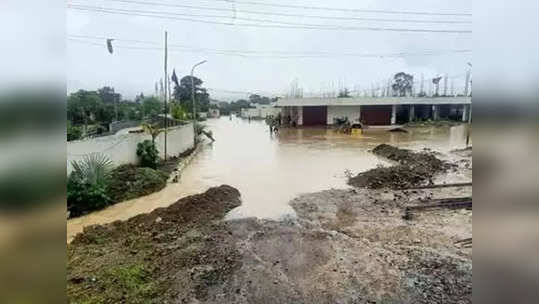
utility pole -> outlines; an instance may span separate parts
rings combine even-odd
[[[469,89],[470,75],[470,70],[467,70],[466,75],[465,90],[464,95],[467,96],[468,96]]]
[[[171,80],[169,76],[168,75],[167,73],[168,92],[168,96],[169,104],[172,100],[172,95],[171,84]]]
[[[421,73],[421,79],[420,90],[420,94],[423,94],[424,92],[424,75],[425,74]]]
[[[466,142],[466,147],[468,147],[471,133],[471,125],[472,109],[472,105],[471,102],[469,106],[468,121],[467,135]],[[470,77],[472,64],[470,63],[467,64],[471,67],[467,70],[466,77],[465,96],[468,96],[468,86],[470,81]]]
[[[165,79],[164,84],[164,136],[164,159],[166,162],[167,158],[167,125],[168,121],[167,112],[167,91],[168,75],[167,71],[168,51],[168,34],[166,30],[165,32],[165,41],[164,68]]]
[[[191,70],[191,75],[192,93],[192,97],[193,117],[193,121],[194,141],[194,147],[196,147],[196,140],[197,136],[196,131],[196,114],[195,95],[194,76],[194,69],[198,66],[206,62],[206,60],[204,60],[194,65]]]
[[[445,74],[444,79],[444,91],[443,95],[446,96],[447,96],[447,90],[448,80],[448,76],[449,75]]]

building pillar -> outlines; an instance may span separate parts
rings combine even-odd
[[[396,123],[396,113],[397,105],[392,105],[391,120],[391,125],[395,125]]]
[[[437,105],[432,105],[432,119],[434,120],[438,120],[439,118],[439,110]]]
[[[468,105],[464,104],[463,106],[462,119],[463,122],[466,122],[467,120]]]
[[[297,122],[298,126],[304,125],[303,124],[303,107],[301,106],[299,107],[298,108],[298,112],[297,110],[298,116],[298,120]]]
[[[409,122],[412,122],[415,118],[415,107],[414,105],[410,105],[409,112]]]

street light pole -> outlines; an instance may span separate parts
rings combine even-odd
[[[468,121],[467,130],[466,147],[468,147],[471,133],[471,124],[472,110],[472,106],[471,102],[469,106]],[[466,89],[465,96],[468,96],[468,84],[471,72],[472,64],[468,62],[467,64],[471,67],[467,70],[466,79],[466,86],[465,91]]]
[[[167,159],[167,124],[168,120],[167,109],[167,86],[168,74],[167,70],[168,54],[168,34],[166,30],[165,33],[165,44],[164,65],[165,81],[164,86],[164,158],[165,162]]]
[[[196,131],[196,117],[195,98],[195,91],[193,73],[194,75],[194,69],[198,66],[208,61],[204,60],[194,65],[191,70],[191,75],[192,93],[192,97],[193,117],[193,121],[194,141],[194,148],[196,145],[196,140],[197,136]]]

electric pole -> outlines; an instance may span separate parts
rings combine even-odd
[[[165,42],[164,67],[165,80],[164,83],[164,159],[166,162],[167,158],[167,121],[168,123],[167,116],[167,91],[168,75],[167,71],[168,49],[168,34],[166,30],[165,33]]]
[[[206,60],[204,60],[194,65],[191,70],[192,98],[193,116],[193,120],[194,140],[194,146],[192,147],[196,147],[196,141],[197,137],[196,130],[196,113],[195,96],[195,92],[194,75],[194,71],[196,67],[206,62]]]

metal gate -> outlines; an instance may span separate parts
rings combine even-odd
[[[309,126],[316,125],[326,125],[327,123],[327,106],[307,106],[303,107],[303,125]]]
[[[392,106],[390,105],[388,106],[361,106],[361,120],[364,124],[369,125],[391,125],[391,120]]]

